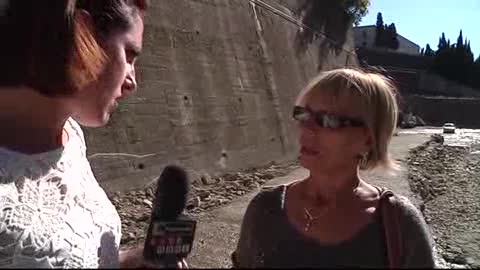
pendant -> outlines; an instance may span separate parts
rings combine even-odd
[[[310,230],[311,224],[311,220],[309,220],[305,225],[304,231],[307,232]]]
[[[305,216],[305,217],[307,220],[307,221],[305,225],[305,229],[304,227],[305,232],[308,232],[309,231],[311,226],[313,222],[317,218],[313,218],[313,217],[306,208],[304,208]]]

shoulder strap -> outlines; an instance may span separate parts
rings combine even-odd
[[[240,268],[236,255],[236,251],[233,251],[231,254],[231,259],[232,267],[230,268]]]
[[[389,264],[391,269],[395,269],[400,268],[400,261],[402,254],[402,238],[400,226],[399,221],[398,208],[396,207],[397,201],[392,191],[385,188],[380,188],[380,206],[381,214],[385,236],[388,256]]]

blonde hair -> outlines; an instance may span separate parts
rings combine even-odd
[[[351,100],[361,111],[361,116],[370,134],[372,145],[367,157],[367,163],[360,169],[372,169],[378,167],[394,170],[399,168],[395,161],[390,158],[388,151],[388,146],[395,130],[397,124],[398,108],[396,97],[397,91],[391,80],[383,75],[350,68],[342,68],[321,73],[312,80],[302,91],[297,99],[296,105],[303,105],[308,97],[314,93],[323,92],[333,97],[335,101],[341,101],[347,98]]]

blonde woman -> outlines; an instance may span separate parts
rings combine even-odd
[[[371,185],[359,176],[359,170],[381,167],[393,169],[397,166],[388,156],[388,146],[395,128],[398,110],[393,86],[385,76],[351,69],[339,69],[320,74],[309,83],[299,96],[293,111],[293,118],[298,121],[301,165],[311,172],[306,179],[261,191],[250,203],[245,214],[237,248],[232,257],[234,266],[239,267],[379,267],[383,268],[391,266],[392,255],[387,244],[385,229],[385,215],[380,209],[381,188]],[[427,226],[420,213],[407,198],[395,195],[395,212],[398,228],[402,236],[398,242],[399,251],[393,255],[399,267],[434,267],[431,240]]]

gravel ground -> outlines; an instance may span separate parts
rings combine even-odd
[[[294,162],[291,163],[275,164],[264,167],[256,168],[234,173],[229,173],[214,177],[204,174],[195,179],[193,179],[186,210],[187,214],[196,217],[202,216],[205,212],[214,208],[227,204],[233,200],[259,188],[269,180],[284,175],[299,166]],[[151,186],[144,189],[131,191],[124,193],[118,193],[108,194],[110,199],[116,207],[122,222],[122,233],[121,246],[128,247],[144,241],[145,233],[147,229],[152,207],[153,195],[155,187]]]
[[[408,177],[412,191],[419,194],[425,205],[421,209],[427,222],[432,229],[441,261],[440,266],[444,268],[480,268],[480,262],[480,178],[480,155],[474,153],[479,146],[449,146],[443,144],[443,137],[435,134],[430,141],[412,150],[407,161],[409,169]]]

